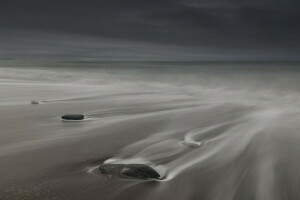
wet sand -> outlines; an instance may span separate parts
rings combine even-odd
[[[229,76],[219,71],[210,73],[199,71],[188,73],[160,70],[160,75],[153,77],[158,69],[153,70],[95,69],[87,71],[51,68],[11,68],[0,66],[0,176],[0,199],[89,199],[151,200],[156,199],[191,200],[197,199],[210,200],[296,200],[300,198],[299,187],[300,181],[300,132],[300,96],[296,84],[300,76],[299,72],[274,72],[274,70],[261,72],[244,71]],[[163,178],[159,180],[130,180],[100,175],[96,167],[103,163],[135,163],[146,164],[157,170]],[[75,122],[61,121],[60,116],[69,113],[80,113],[88,116],[86,120]],[[38,100],[40,105],[30,105],[31,100]]]

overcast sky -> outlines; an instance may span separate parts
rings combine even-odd
[[[15,57],[28,58],[50,57],[69,58],[120,60],[245,60],[299,59],[300,47],[300,0],[294,0],[105,0],[0,0],[0,58],[11,58]]]

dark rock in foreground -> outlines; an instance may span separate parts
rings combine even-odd
[[[39,104],[39,102],[33,100],[32,102],[31,100],[31,104]]]
[[[101,174],[111,175],[116,176],[123,178],[136,179],[140,179],[144,180],[149,179],[159,179],[160,175],[152,168],[146,165],[142,164],[103,164],[99,166],[99,170]]]
[[[61,118],[65,120],[83,120],[84,119],[84,115],[80,114],[65,114],[67,115],[63,115]]]

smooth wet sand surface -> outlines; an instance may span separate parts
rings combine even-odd
[[[190,200],[300,200],[300,122],[300,94],[295,84],[299,81],[300,73],[296,71],[283,73],[266,70],[262,73],[250,71],[235,72],[230,75],[217,71],[209,73],[208,71],[180,72],[165,69],[137,70],[111,69],[75,70],[55,68],[12,68],[1,65],[0,74],[0,199],[9,199],[32,200],[49,199],[91,200],[95,199],[112,200],[151,200],[155,199]],[[129,180],[97,174],[97,166],[103,162],[110,163],[138,163],[150,165],[161,174],[163,180]],[[73,122],[61,121],[60,116],[67,113],[83,114],[87,117],[84,121]],[[31,100],[38,100],[40,105],[30,105]],[[190,144],[198,144],[197,148]]]

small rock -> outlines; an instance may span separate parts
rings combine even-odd
[[[80,114],[65,114],[67,115],[63,115],[61,118],[65,120],[83,120],[84,119],[84,115]]]
[[[99,166],[99,170],[101,174],[111,175],[116,176],[123,178],[136,179],[140,179],[144,180],[149,179],[159,179],[160,175],[152,168],[146,165],[142,164],[103,164]]]
[[[202,144],[202,142],[190,141],[182,141],[178,143],[180,144],[189,146],[193,148],[200,148]]]
[[[31,104],[39,104],[39,102],[37,101],[33,101],[35,100],[31,101]]]

